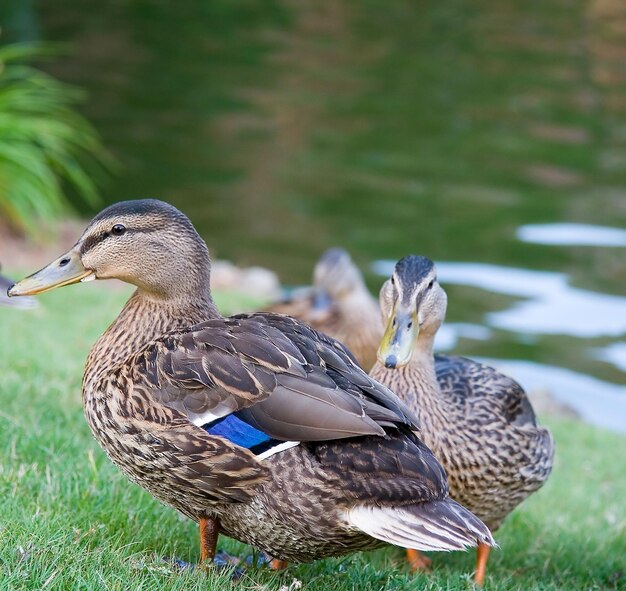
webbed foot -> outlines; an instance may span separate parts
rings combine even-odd
[[[432,560],[421,553],[417,550],[411,549],[407,549],[406,552],[407,556],[407,560],[413,572],[431,572],[431,568]]]

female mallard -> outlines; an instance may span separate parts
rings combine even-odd
[[[421,429],[420,435],[444,466],[449,480],[451,497],[477,514],[494,532],[509,513],[528,496],[543,485],[552,468],[554,445],[549,430],[537,426],[533,410],[523,390],[515,381],[487,366],[461,357],[437,356],[436,366],[432,348],[435,335],[444,320],[447,302],[446,294],[438,284],[434,264],[426,257],[408,256],[398,262],[391,278],[382,286],[380,300],[387,328],[378,352],[378,361],[370,373],[373,378],[390,388],[418,415]],[[490,546],[479,545],[475,580],[482,585]],[[409,559],[417,567],[424,565],[422,556],[409,551]]]
[[[378,303],[368,290],[360,272],[346,251],[340,248],[331,248],[322,255],[315,266],[313,279],[314,287],[312,291],[301,297],[297,296],[269,307],[266,311],[277,312],[295,317],[305,322],[317,330],[337,339],[349,349],[364,369],[369,370],[376,361],[376,351],[383,334],[383,328]]]
[[[111,458],[134,482],[200,524],[202,559],[213,557],[219,532],[251,544],[280,559],[298,562],[380,546],[382,542],[433,550],[450,550],[494,542],[487,528],[467,510],[448,498],[446,476],[438,461],[414,434],[415,424],[411,414],[389,390],[372,380],[357,366],[342,345],[292,318],[267,313],[222,318],[213,302],[209,286],[210,264],[207,248],[187,218],[174,207],[156,200],[117,203],[97,215],[71,250],[34,275],[11,287],[10,295],[33,294],[75,282],[117,277],[138,287],[118,317],[90,351],[83,380],[83,400],[86,417],[96,439]]]

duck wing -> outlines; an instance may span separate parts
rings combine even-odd
[[[386,428],[402,426],[416,429],[416,420],[393,393],[363,372],[343,345],[294,319],[276,314],[253,314],[207,321],[184,330],[170,333],[149,344],[129,362],[135,384],[142,384],[153,402],[180,411],[194,425],[204,427],[232,414],[239,420],[277,440],[288,441],[325,441],[367,435],[383,436]]]
[[[491,367],[464,357],[457,356],[435,355],[435,364],[437,377],[442,393],[456,398],[465,404],[469,414],[476,416],[489,417],[496,416],[510,425],[537,427],[536,415],[524,390],[515,380]]]
[[[359,503],[373,503],[380,506],[403,506],[433,500],[444,499],[448,493],[447,477],[443,468],[430,449],[413,433],[399,432],[390,432],[386,438],[366,437],[355,440],[312,443],[308,445],[328,476],[332,475],[340,481],[350,475],[350,491]]]

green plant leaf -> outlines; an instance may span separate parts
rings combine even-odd
[[[67,213],[71,208],[64,189],[71,188],[81,200],[93,206],[99,202],[99,192],[92,173],[109,172],[113,166],[113,160],[102,145],[96,130],[74,107],[84,99],[84,92],[61,82],[29,65],[30,61],[50,58],[59,53],[59,47],[46,44],[22,44],[0,46],[0,213],[18,230],[34,233],[37,220],[44,218],[50,219]]]

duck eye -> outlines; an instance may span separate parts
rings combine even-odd
[[[395,278],[392,274],[391,280],[391,284],[394,285],[395,285]]]
[[[126,227],[124,225],[120,224],[116,224],[112,227],[111,234],[115,236],[119,236],[123,235],[126,231]]]
[[[427,289],[431,289],[433,287],[434,283],[434,279],[430,281],[427,287]]]

